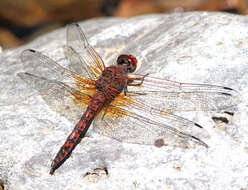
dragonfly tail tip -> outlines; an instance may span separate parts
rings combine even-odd
[[[48,173],[51,175],[53,175],[55,170],[53,169],[55,168],[51,168],[50,172]]]

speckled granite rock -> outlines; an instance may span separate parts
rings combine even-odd
[[[44,52],[55,60],[64,62],[63,46],[65,42],[65,30],[61,29],[39,38],[28,45],[13,50],[5,51],[0,54],[0,107],[0,180],[4,182],[6,189],[111,189],[234,189],[248,188],[248,136],[247,123],[248,67],[247,61],[248,53],[248,40],[247,17],[220,13],[193,13],[161,15],[148,15],[125,20],[121,19],[97,19],[80,23],[90,42],[103,58],[107,65],[114,62],[119,53],[131,53],[138,58],[141,67],[140,72],[148,72],[152,75],[182,82],[206,83],[227,86],[239,91],[242,96],[242,101],[237,107],[234,116],[226,114],[201,112],[193,113],[180,113],[184,117],[196,121],[205,127],[211,137],[207,142],[209,149],[200,146],[190,149],[178,148],[169,146],[160,148],[152,146],[121,143],[109,138],[91,132],[90,137],[84,139],[73,153],[72,157],[52,176],[48,175],[52,159],[73,127],[76,121],[69,120],[50,109],[36,91],[24,83],[16,74],[26,69],[21,62],[19,56],[23,49],[32,48]],[[228,118],[228,124],[220,122],[220,118]]]

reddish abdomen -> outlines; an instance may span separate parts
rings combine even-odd
[[[52,175],[56,169],[60,167],[70,156],[75,147],[79,144],[81,140],[85,135],[91,123],[96,115],[103,107],[105,103],[105,99],[103,95],[100,93],[98,93],[94,95],[90,104],[79,121],[74,128],[70,135],[68,136],[66,141],[57,154],[52,163],[51,166],[50,174]]]

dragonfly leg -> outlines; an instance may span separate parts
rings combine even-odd
[[[126,85],[125,86],[123,90],[124,91],[124,95],[126,96],[128,92],[127,86],[141,86],[145,78],[145,77],[149,75],[149,73],[147,73],[147,74],[140,78],[135,77],[137,78],[129,78]],[[140,80],[140,82],[138,83],[133,83],[134,80]]]
[[[128,88],[127,90],[127,85],[125,85],[123,91],[124,91],[124,95],[127,96]]]
[[[144,81],[145,77],[149,75],[149,73],[147,73],[147,74],[140,78],[129,78],[127,84],[129,86],[138,86],[142,85],[143,81]],[[134,80],[140,80],[140,82],[138,83],[133,83]]]

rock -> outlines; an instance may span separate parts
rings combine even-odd
[[[104,166],[108,172],[108,177],[94,184],[94,188],[99,189],[157,189],[222,189],[243,189],[247,188],[248,175],[247,171],[248,165],[247,153],[248,147],[248,135],[247,124],[248,66],[247,62],[248,48],[247,17],[220,13],[194,12],[194,13],[151,15],[136,17],[129,19],[116,19],[112,18],[96,19],[80,23],[86,34],[91,45],[93,45],[102,57],[107,65],[114,63],[118,55],[122,53],[130,53],[138,58],[138,73],[148,73],[152,76],[162,77],[180,82],[203,83],[222,85],[238,90],[242,96],[242,101],[237,107],[234,113],[222,127],[215,127],[215,123],[211,118],[223,118],[226,113],[203,112],[191,113],[179,113],[185,118],[199,122],[209,133],[211,138],[207,140],[208,149],[201,146],[188,149],[178,147],[164,146],[160,148],[153,146],[121,143],[93,132],[89,138],[85,138],[77,147],[70,158],[56,171],[54,176],[49,175],[51,161],[77,121],[69,120],[50,109],[45,102],[37,92],[18,78],[17,73],[33,69],[21,62],[19,55],[25,48],[32,48],[40,51],[62,64],[66,64],[63,51],[63,45],[65,45],[65,28],[61,29],[41,37],[29,44],[13,50],[3,51],[0,55],[1,66],[0,87],[0,103],[1,107],[0,116],[0,179],[6,183],[10,189],[90,189],[91,185],[82,180],[82,176],[95,169]]]

